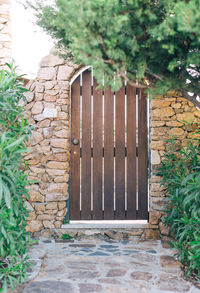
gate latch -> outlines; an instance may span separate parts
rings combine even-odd
[[[72,140],[72,142],[74,145],[78,145],[79,144],[79,140],[75,138]]]

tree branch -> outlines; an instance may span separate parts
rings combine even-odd
[[[124,71],[122,71],[118,68],[117,67],[117,72],[119,76],[123,78],[128,84],[134,87],[141,88],[147,88],[148,83],[147,85],[139,84],[138,84],[134,82],[129,79]],[[104,52],[109,59],[108,60],[102,59],[102,61],[108,64],[115,65],[117,64],[113,61],[115,60],[110,59],[107,53],[107,50],[103,41],[103,39],[101,35],[99,35],[99,37],[100,43],[102,47]]]
[[[137,88],[148,88],[150,84],[150,81],[147,79],[143,81],[147,84],[146,85],[142,84],[138,84],[134,82],[129,79],[124,71],[121,71],[117,66],[117,72],[120,77],[121,77],[130,85]],[[183,90],[181,91],[180,91],[183,97],[184,97],[191,102],[197,107],[200,108],[200,101],[196,100],[199,95],[195,93],[194,94],[193,96],[190,96],[187,91]],[[102,59],[100,60],[103,61],[105,63],[113,65],[116,65],[115,61],[111,59],[110,58],[108,55],[107,50],[103,41],[103,39],[101,35],[99,35],[99,37],[100,43],[105,54],[108,58],[108,60]],[[158,80],[163,80],[162,76],[160,76],[151,72],[150,69],[147,68],[147,75],[149,75],[157,79]]]
[[[190,96],[187,91],[183,90],[184,91],[180,91],[182,95],[183,98],[185,98],[194,104],[194,106],[198,107],[199,109],[200,107],[200,101],[197,100],[197,98],[199,95],[195,93],[194,94],[193,96]]]

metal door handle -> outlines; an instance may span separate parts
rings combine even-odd
[[[79,140],[75,138],[72,140],[72,142],[74,145],[78,145],[79,144]]]

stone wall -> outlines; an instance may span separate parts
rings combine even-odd
[[[168,230],[159,220],[163,214],[162,210],[164,205],[164,191],[163,187],[160,183],[161,178],[155,175],[156,169],[160,164],[166,150],[166,140],[172,136],[176,138],[176,141],[178,145],[186,146],[188,139],[195,137],[194,131],[196,126],[196,129],[200,123],[200,113],[192,103],[181,97],[177,93],[172,93],[169,95],[164,97],[162,96],[155,99],[151,101],[151,160],[152,172],[150,190],[150,218],[149,220],[151,224],[159,224],[161,234],[166,235],[168,234]],[[193,128],[182,121],[190,122],[189,123],[193,122],[194,124]]]
[[[0,0],[0,65],[2,65],[6,62],[10,61],[11,55],[11,28],[10,9],[10,1],[6,0]]]
[[[30,191],[30,201],[26,204],[31,211],[28,222],[27,231],[37,234],[42,233],[45,237],[53,232],[63,233],[60,229],[67,211],[66,202],[69,197],[68,184],[69,178],[70,146],[69,142],[70,126],[70,79],[78,72],[79,66],[70,63],[66,64],[63,60],[51,54],[41,61],[40,68],[36,80],[29,82],[27,86],[30,91],[27,95],[27,103],[26,108],[27,114],[30,124],[34,126],[33,134],[29,142],[30,153],[26,155],[25,159],[29,164],[30,172],[29,179],[37,181],[29,187]],[[183,124],[183,120],[190,122],[193,120],[196,124],[200,122],[200,112],[195,108],[191,102],[173,93],[165,97],[158,97],[151,101],[151,167],[152,173],[150,185],[150,215],[149,224],[144,227],[135,229],[131,234],[139,235],[142,239],[158,237],[158,226],[162,234],[167,234],[167,230],[159,221],[162,215],[164,192],[163,187],[159,184],[160,178],[154,174],[157,167],[160,163],[166,149],[166,140],[172,135],[176,136],[178,142],[184,146],[188,138],[193,137],[193,131]]]
[[[69,125],[70,89],[69,80],[75,73],[79,66],[71,64],[66,65],[59,57],[50,54],[41,61],[36,80],[28,82],[27,87],[30,91],[27,95],[26,113],[30,124],[34,126],[33,134],[28,143],[30,151],[24,158],[29,163],[30,173],[28,179],[38,181],[29,187],[30,200],[27,206],[31,210],[27,228],[27,232],[36,232],[44,230],[47,235],[50,229],[60,227],[65,217],[67,210],[66,205],[69,195],[68,191],[69,169],[69,161],[70,157],[69,150]]]

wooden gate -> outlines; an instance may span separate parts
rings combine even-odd
[[[148,163],[147,140],[147,102],[143,90],[137,89],[130,86],[124,86],[115,94],[109,90],[104,91],[97,89],[97,83],[95,79],[92,80],[91,71],[87,70],[73,82],[71,89],[71,159],[70,204],[70,220],[121,220],[148,219]]]

